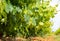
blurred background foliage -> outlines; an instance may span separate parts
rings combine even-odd
[[[53,18],[56,12],[56,6],[54,7],[50,6],[50,1],[52,0],[0,0],[0,34],[2,34],[8,36],[20,36],[24,37],[37,36],[43,36],[49,34],[53,33],[52,32],[51,28],[52,24],[50,21],[50,18]]]
[[[54,32],[55,34],[56,35],[60,35],[60,28],[59,28]]]

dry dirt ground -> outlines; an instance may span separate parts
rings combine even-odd
[[[0,40],[1,41],[55,41],[54,37],[52,36],[48,36],[44,38],[40,37],[30,37],[27,39],[22,38],[18,37],[14,38],[8,37],[1,39]]]

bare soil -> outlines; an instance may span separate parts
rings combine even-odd
[[[9,37],[7,37],[0,39],[0,41],[55,41],[54,37],[52,36],[48,36],[44,38],[40,37],[30,37],[26,39],[25,38],[17,37],[13,38]]]

